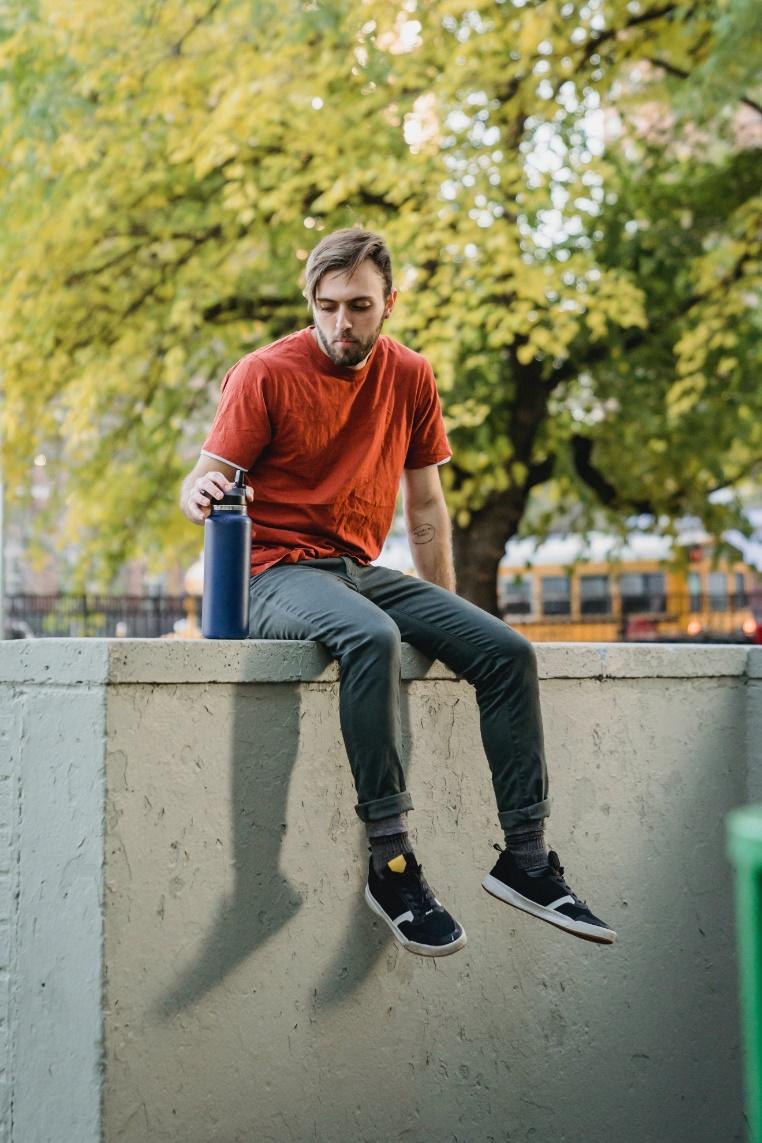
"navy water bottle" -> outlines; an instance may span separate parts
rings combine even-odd
[[[247,513],[246,493],[243,470],[237,469],[234,485],[220,500],[211,501],[211,511],[204,524],[204,573],[202,615],[202,635],[207,638],[228,639],[242,639],[248,637],[249,619],[249,588],[251,549],[251,522]]]

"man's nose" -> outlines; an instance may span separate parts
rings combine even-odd
[[[337,308],[336,317],[336,329],[341,330],[351,327],[351,318],[348,309],[341,306]]]

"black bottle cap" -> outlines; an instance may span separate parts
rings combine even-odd
[[[212,503],[212,510],[224,505],[239,506],[246,508],[246,495],[245,474],[244,470],[237,469],[235,475],[234,486],[223,495],[222,499]]]

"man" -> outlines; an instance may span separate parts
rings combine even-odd
[[[237,467],[248,472],[249,511],[253,523],[250,638],[318,640],[340,661],[340,725],[357,789],[357,814],[366,823],[371,853],[365,899],[405,949],[428,957],[450,954],[465,946],[467,934],[433,894],[412,851],[405,820],[412,805],[402,770],[399,701],[401,639],[445,663],[475,687],[485,748],[507,846],[482,885],[497,898],[584,939],[610,944],[616,936],[566,885],[557,855],[545,847],[543,827],[549,808],[535,656],[529,643],[499,620],[456,595],[448,516],[437,468],[451,457],[432,369],[425,358],[381,333],[396,303],[389,253],[380,237],[354,227],[325,236],[307,260],[305,291],[315,324],[243,357],[224,378],[217,414],[198,461],[182,486],[181,507],[190,520],[201,525],[210,511],[209,500],[222,498]],[[401,480],[406,521],[418,578],[373,565],[391,525]]]

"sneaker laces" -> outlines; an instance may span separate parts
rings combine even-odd
[[[422,866],[416,862],[406,870],[406,879],[405,892],[410,898],[409,902],[413,907],[414,912],[419,911],[421,915],[425,915],[438,907],[434,894],[423,875]]]
[[[554,851],[550,850],[548,856],[548,866],[553,872],[554,877],[559,881],[568,894],[574,898],[576,904],[587,909],[586,902],[579,897],[564,880],[564,868],[560,863],[559,855]]]
[[[564,881],[564,868],[561,864],[557,852],[549,849],[547,863],[547,868],[554,880],[558,882],[565,892],[572,896],[577,904],[586,909],[588,908],[586,902],[580,898],[568,884]],[[494,842],[492,847],[500,853],[508,852],[505,848]],[[530,876],[541,876],[546,874],[544,870],[537,874],[527,874]]]

